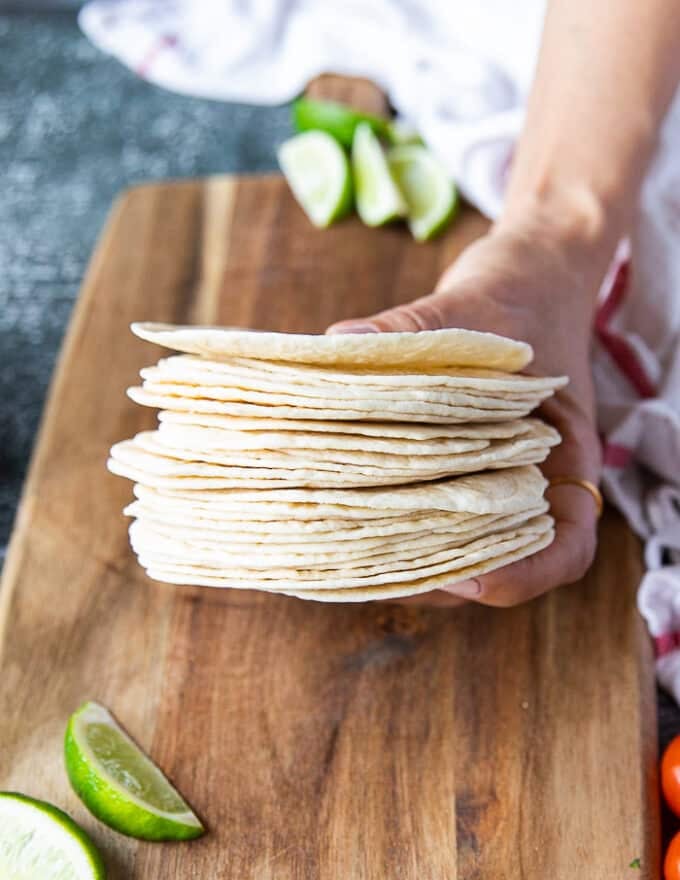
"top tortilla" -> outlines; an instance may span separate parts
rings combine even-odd
[[[494,334],[462,329],[447,329],[430,331],[319,335],[268,332],[205,326],[185,326],[154,323],[133,323],[130,328],[138,337],[171,349],[217,359],[237,357],[318,365],[389,367],[410,367],[421,369],[439,367],[478,367],[514,373],[526,367],[533,358],[531,345]]]

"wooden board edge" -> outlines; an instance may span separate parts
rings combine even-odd
[[[638,612],[637,627],[638,631],[637,646],[639,652],[638,663],[641,727],[640,731],[641,745],[641,764],[643,771],[641,799],[647,806],[647,814],[644,818],[647,838],[645,852],[640,854],[647,876],[652,880],[660,876],[662,856],[662,832],[659,764],[658,725],[658,707],[656,693],[655,656],[651,637],[645,621]],[[645,776],[644,769],[649,770]]]
[[[162,191],[170,187],[187,187],[191,188],[208,186],[213,183],[266,180],[283,178],[281,172],[272,169],[272,171],[241,173],[229,172],[210,174],[195,178],[172,178],[144,181],[122,189],[113,202],[103,228],[106,229],[117,209],[121,210],[126,203],[142,194],[157,191]],[[99,249],[99,240],[95,252]]]

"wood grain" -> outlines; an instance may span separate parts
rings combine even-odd
[[[307,98],[336,101],[342,103],[348,104],[365,113],[371,113],[378,116],[389,116],[389,104],[385,93],[372,81],[364,78],[343,76],[332,74],[321,74],[312,80],[304,91]]]
[[[92,262],[61,357],[13,536],[0,597],[0,786],[49,799],[79,819],[104,849],[112,878],[237,878],[241,880],[516,880],[628,878],[631,859],[642,858],[641,878],[658,877],[658,823],[655,768],[655,719],[651,651],[633,604],[640,568],[638,545],[617,516],[605,517],[598,561],[583,582],[517,609],[427,610],[377,604],[332,607],[255,593],[176,588],[148,581],[131,556],[122,511],[130,486],[104,470],[109,445],[153,423],[153,413],[129,402],[124,393],[141,366],[157,361],[159,351],[128,333],[131,320],[206,321],[274,329],[318,331],[337,318],[375,311],[429,290],[446,262],[485,228],[481,218],[469,211],[441,242],[417,246],[402,229],[366,230],[353,220],[321,233],[311,228],[278,177],[154,185],[129,191],[118,202]],[[69,789],[61,762],[61,739],[69,713],[88,697],[104,701],[164,768],[206,821],[211,833],[192,844],[149,845],[119,837],[90,818]]]

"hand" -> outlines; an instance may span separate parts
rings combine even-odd
[[[510,229],[498,226],[467,248],[442,277],[433,294],[368,318],[340,322],[329,328],[328,333],[398,331],[411,331],[457,327],[494,332],[531,343],[536,356],[528,371],[540,375],[568,375],[571,383],[541,406],[539,414],[558,429],[564,441],[554,449],[542,468],[545,476],[572,475],[598,483],[601,466],[600,447],[595,424],[594,393],[589,358],[593,306],[606,258],[597,258],[585,248],[575,247],[573,242],[538,225],[513,223]],[[588,492],[571,484],[551,487],[547,494],[557,526],[553,544],[534,555],[479,577],[402,601],[410,604],[453,605],[469,599],[495,606],[516,605],[562,584],[579,580],[590,566],[596,549],[596,504]]]

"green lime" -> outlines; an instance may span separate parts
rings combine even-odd
[[[291,138],[282,144],[278,151],[279,164],[296,198],[313,224],[319,227],[325,227],[348,214],[352,207],[352,183],[349,163],[345,152],[336,140],[327,133],[319,131],[310,131]]]
[[[402,119],[397,118],[388,122],[386,136],[388,141],[394,146],[399,145],[416,144],[423,145],[423,140],[415,127]]]
[[[445,170],[427,149],[418,145],[404,145],[392,148],[388,155],[389,167],[408,205],[408,219],[409,227],[415,239],[419,241],[425,241],[431,239],[446,228],[456,212],[458,201],[456,189]]]
[[[88,835],[66,814],[50,804],[18,794],[0,792],[0,877],[4,880],[104,880],[105,869],[100,855]]]
[[[351,147],[356,127],[363,122],[367,123],[377,135],[388,137],[388,124],[386,120],[374,115],[361,112],[339,102],[301,98],[292,103],[292,114],[294,127],[299,132],[314,130],[325,131],[346,147]]]
[[[352,164],[357,210],[363,222],[369,226],[378,226],[400,217],[405,216],[407,212],[407,205],[392,177],[384,151],[378,138],[367,124],[361,123],[356,129],[352,149]]]
[[[65,736],[65,757],[66,769],[73,788],[88,809],[105,824],[122,833],[139,839],[152,840],[179,840],[195,838],[204,833],[204,828],[190,808],[161,772],[120,727],[105,707],[93,702],[87,702],[70,717]]]

